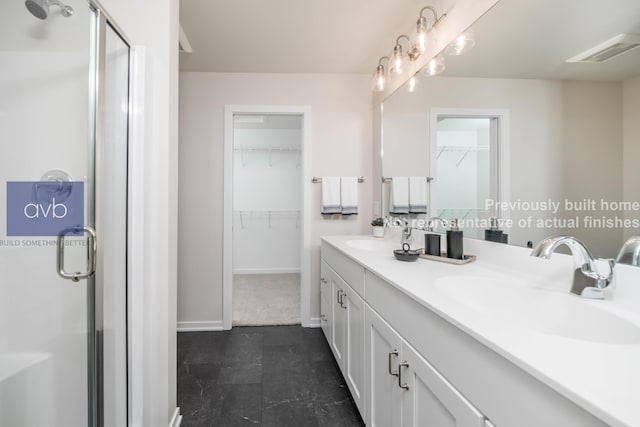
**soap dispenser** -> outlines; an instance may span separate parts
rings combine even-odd
[[[433,256],[441,256],[441,251],[440,234],[433,233],[433,227],[434,219],[430,219],[429,222],[428,232],[425,235],[425,254]]]
[[[447,249],[447,257],[450,258],[463,260],[463,232],[459,230],[457,218],[450,221],[450,229],[446,231]]]
[[[503,243],[508,243],[508,234],[504,233],[503,231],[499,229],[498,222],[498,217],[490,217],[490,228],[485,230],[485,240],[494,242]]]

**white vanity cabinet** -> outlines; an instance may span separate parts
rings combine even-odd
[[[484,427],[485,417],[474,407],[411,346],[371,308],[367,305],[365,320],[367,357],[366,422],[368,426],[391,426],[414,427],[434,426],[441,427]]]
[[[626,424],[609,424],[545,383],[533,373],[519,366],[503,348],[492,348],[482,341],[484,337],[471,335],[444,312],[437,311],[414,293],[423,291],[419,286],[433,286],[430,276],[451,270],[450,266],[426,263],[395,263],[386,248],[378,255],[371,250],[362,249],[351,254],[348,236],[323,238],[321,249],[321,322],[323,330],[360,412],[368,427],[491,427],[498,426],[538,427],[542,426],[587,427],[621,426]],[[434,293],[434,300],[437,304],[441,294]],[[419,283],[413,275],[420,275]]]
[[[328,343],[332,343],[333,313],[333,308],[331,296],[332,294],[331,283],[330,268],[323,260],[321,263],[320,292],[321,297],[320,316],[321,327]]]
[[[355,402],[361,413],[364,413],[364,390],[365,386],[364,353],[364,326],[365,306],[364,301],[354,290],[324,259],[321,266],[321,321],[324,333],[349,388]],[[364,269],[362,269],[362,280],[364,280]],[[326,317],[328,321],[322,321],[322,316]]]
[[[402,427],[411,427],[435,426],[442,427],[485,427],[485,417],[460,394],[447,380],[438,373],[432,365],[423,358],[407,343],[403,342],[401,361],[399,365],[399,384],[403,390],[402,405]]]
[[[402,420],[402,390],[398,384],[398,366],[402,358],[401,354],[403,339],[376,313],[367,305],[365,314],[366,382],[366,412],[364,418],[367,426],[372,427],[401,426]]]

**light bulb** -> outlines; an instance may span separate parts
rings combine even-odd
[[[430,60],[427,64],[423,70],[423,73],[428,76],[433,76],[437,75],[441,73],[445,70],[445,64],[444,57],[440,54]]]
[[[412,93],[414,92],[418,82],[416,75],[415,75],[411,77],[408,82],[407,87],[408,92]]]
[[[417,21],[416,38],[416,47],[421,53],[425,52],[427,45],[427,29],[426,18],[422,17]]]
[[[445,50],[446,55],[456,56],[461,54],[470,49],[475,45],[475,41],[474,37],[473,32],[469,30],[466,32],[459,35],[453,42],[449,44]]]
[[[383,92],[385,88],[386,79],[385,78],[384,72],[384,68],[382,65],[378,65],[376,70],[376,74],[374,75],[373,84],[373,90],[377,92]]]
[[[397,75],[402,74],[403,70],[403,53],[401,45],[397,44],[394,48],[393,58],[392,59],[390,68],[390,72]]]

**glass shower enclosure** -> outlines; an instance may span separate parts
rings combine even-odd
[[[70,0],[64,4],[50,0],[4,0],[0,1],[0,191],[0,425],[13,427],[126,426],[128,421],[127,370],[127,157],[128,152],[130,47],[97,6],[84,0]]]

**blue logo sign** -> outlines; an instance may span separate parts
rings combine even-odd
[[[16,181],[7,183],[7,236],[56,236],[65,229],[80,227],[84,226],[84,182],[39,181],[35,182]],[[83,234],[80,230],[76,234]]]

